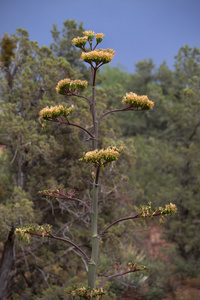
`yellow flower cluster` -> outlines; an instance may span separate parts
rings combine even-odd
[[[98,44],[99,43],[103,40],[103,37],[106,36],[102,33],[99,33],[95,35],[95,38]]]
[[[139,265],[135,263],[130,262],[126,265],[130,268],[131,271],[135,272],[136,271],[147,270],[148,268],[147,267],[143,265]]]
[[[83,37],[79,37],[75,38],[72,40],[72,44],[76,46],[76,47],[80,47],[85,46],[86,42],[87,44],[88,38],[89,37],[85,36]]]
[[[104,63],[108,63],[113,59],[115,52],[114,50],[110,49],[97,49],[99,50],[94,50],[90,52],[83,52],[81,56],[82,60],[89,63],[94,62],[97,64]]]
[[[15,234],[18,235],[19,239],[25,241],[29,246],[30,242],[30,233],[26,232],[28,231],[22,228],[16,228],[15,230]]]
[[[50,197],[56,196],[55,197],[59,194],[60,190],[58,189],[52,190],[54,189],[49,189],[51,190],[43,190],[38,192],[38,194]]]
[[[91,292],[89,287],[81,287],[79,288],[69,289],[68,288],[67,293],[74,297],[77,296],[79,296],[82,300],[82,298],[90,300],[89,299],[94,299],[99,300],[105,293],[103,289],[104,288],[100,288],[92,289]]]
[[[98,45],[101,41],[102,41],[104,36],[106,36],[102,33],[99,33],[95,34],[95,32],[90,30],[91,31],[85,31],[83,32],[84,36],[83,37],[79,37],[75,38],[72,40],[72,44],[76,46],[76,47],[83,48],[86,44],[88,40],[91,44],[94,38],[95,35],[95,37]]]
[[[83,33],[87,38],[88,36],[88,39],[92,40],[94,38],[95,32],[91,30],[89,31],[84,31]]]
[[[123,105],[125,103],[129,105],[127,106],[139,108],[140,106],[143,109],[152,109],[154,105],[154,102],[150,101],[146,95],[144,95],[140,96],[132,92],[128,93],[125,93],[127,94],[123,97],[122,101]]]
[[[171,203],[166,205],[165,206],[165,212],[170,214],[173,213],[177,213],[177,208],[175,204]]]
[[[72,80],[68,78],[67,78],[58,82],[56,89],[57,93],[60,94],[65,95],[70,92],[75,92],[79,93],[86,88],[87,88],[88,82],[86,81],[76,80]]]
[[[58,118],[60,115],[64,115],[62,116],[66,117],[71,113],[72,113],[75,108],[74,105],[69,106],[71,107],[62,106],[64,105],[60,105],[52,107],[54,106],[44,108],[40,111],[39,116],[40,116],[39,119],[44,118],[42,119],[50,120]]]
[[[120,154],[123,150],[123,147],[118,148],[114,146],[115,147],[109,147],[106,149],[101,149],[99,152],[98,149],[91,151],[90,151],[83,155],[83,157],[78,161],[89,162],[90,162],[98,166],[105,165],[103,164],[108,163],[117,160]]]
[[[50,234],[51,232],[51,225],[47,224],[43,224],[45,225],[32,225],[22,228],[16,228],[15,230],[15,234],[18,235],[19,239],[26,241],[29,245],[30,241],[30,237],[31,233],[38,233],[42,235],[44,239],[45,234]]]
[[[166,205],[164,206],[166,207],[157,207],[154,209],[152,209],[151,204],[151,202],[149,202],[148,205],[144,205],[140,206],[141,211],[141,215],[142,217],[146,217],[150,216],[152,217],[157,215],[161,215],[162,220],[164,220],[164,215],[170,215],[174,213],[177,213],[177,209],[176,205],[171,203]]]

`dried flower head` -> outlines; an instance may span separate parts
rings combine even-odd
[[[146,95],[144,95],[140,96],[132,92],[128,93],[125,93],[127,94],[123,97],[122,102],[124,105],[125,103],[130,107],[134,107],[138,108],[141,107],[143,109],[152,109],[154,105],[154,102],[150,101]]]
[[[113,59],[115,52],[114,50],[110,49],[97,49],[99,50],[94,50],[90,52],[83,52],[81,56],[82,60],[83,60],[88,63],[95,62],[97,66],[98,64],[103,63],[103,64],[108,63]]]
[[[87,88],[88,82],[86,81],[76,80],[72,80],[68,78],[67,78],[58,82],[56,89],[57,93],[62,95],[66,95],[66,94],[75,92],[79,94],[82,91],[86,88]]]

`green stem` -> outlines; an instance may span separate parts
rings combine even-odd
[[[98,122],[96,118],[95,109],[95,84],[96,74],[96,70],[94,67],[92,70],[93,79],[92,80],[92,103],[91,107],[92,111],[93,124],[94,132],[93,149],[93,150],[97,149],[98,141]]]
[[[91,217],[92,249],[91,259],[91,263],[89,263],[88,270],[88,285],[90,288],[90,290],[95,289],[96,272],[98,259],[99,247],[98,225],[98,194],[99,184],[98,186],[100,167],[96,167],[95,173],[95,179],[93,189],[93,195],[91,209],[92,207]],[[92,103],[91,108],[93,121],[94,135],[93,145],[93,150],[97,149],[98,143],[98,122],[96,118],[95,109],[95,86],[96,70],[92,65]]]
[[[92,289],[96,287],[95,286],[96,272],[98,259],[99,247],[98,227],[98,188],[99,190],[98,181],[99,177],[100,167],[96,167],[96,173],[94,185],[93,190],[92,209],[91,217],[92,235],[92,250],[91,261],[93,262],[89,264],[88,273],[88,285],[92,291]]]
[[[96,265],[92,263],[91,262],[88,266],[88,285],[90,288],[91,291],[94,287],[95,289],[95,278],[94,274],[96,273]]]

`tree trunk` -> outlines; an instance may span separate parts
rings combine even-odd
[[[13,226],[9,233],[8,237],[4,245],[4,249],[0,265],[0,300],[5,300],[8,296],[10,293],[9,287],[12,281],[12,280],[16,273],[15,262],[14,239],[15,241],[14,228]]]

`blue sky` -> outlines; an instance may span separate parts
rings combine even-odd
[[[31,40],[37,40],[40,46],[45,45],[49,45],[53,41],[50,32],[53,23],[57,24],[60,31],[63,27],[63,21],[75,19],[79,24],[82,20],[84,29],[106,34],[100,47],[114,49],[116,52],[113,62],[113,66],[119,63],[123,65],[129,72],[134,72],[134,64],[140,60],[152,58],[157,68],[165,59],[171,69],[174,63],[174,58],[181,46],[188,45],[192,47],[196,46],[200,48],[200,0],[70,0],[0,0],[0,37],[4,36],[4,32],[10,33],[14,33],[16,28],[20,27],[28,30]]]

